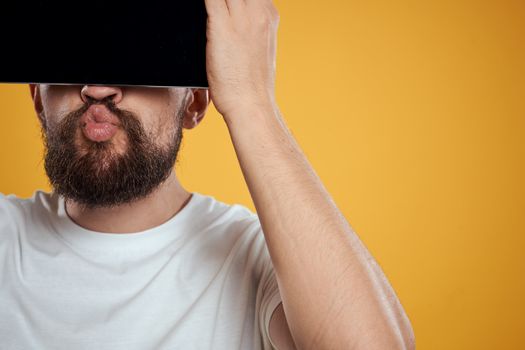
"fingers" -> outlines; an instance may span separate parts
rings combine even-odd
[[[205,0],[206,9],[209,17],[223,17],[231,15],[236,15],[240,13],[243,9],[245,4],[245,0]],[[189,1],[195,1],[191,0]]]
[[[234,16],[241,13],[245,10],[245,5],[249,6],[253,9],[268,11],[273,17],[278,17],[277,10],[272,0],[205,0],[206,10],[209,17],[213,17],[217,18],[230,16]]]
[[[215,18],[219,17],[224,17],[229,15],[229,11],[226,3],[225,0],[205,0],[206,12],[207,10],[208,17]]]
[[[251,8],[253,12],[260,16],[262,14],[268,15],[269,18],[278,20],[279,16],[278,11],[274,4],[272,0],[245,0],[247,7]]]
[[[261,8],[268,8],[274,6],[273,1],[274,0],[244,0],[245,3],[251,6],[257,6]]]
[[[235,16],[244,12],[245,0],[226,0],[230,15]]]

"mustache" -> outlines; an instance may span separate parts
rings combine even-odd
[[[133,112],[118,108],[114,102],[111,95],[106,97],[106,98],[98,100],[87,96],[86,101],[81,107],[67,114],[63,119],[61,125],[69,125],[76,124],[78,127],[80,118],[86,113],[89,108],[93,105],[99,104],[104,106],[119,119],[122,128],[126,131],[136,130],[141,124],[140,119]]]
[[[129,111],[118,108],[114,102],[112,96],[108,96],[100,100],[96,99],[86,96],[86,102],[79,108],[67,114],[64,120],[72,121],[73,120],[78,121],[85,112],[93,105],[99,104],[104,106],[113,114],[118,118],[122,124],[124,118],[125,119],[131,117],[137,120],[138,119],[134,114]]]
[[[58,142],[69,145],[69,147],[75,147],[74,142],[74,136],[79,128],[82,127],[81,122],[82,117],[92,105],[97,104],[103,105],[113,114],[119,119],[120,127],[126,132],[128,139],[133,140],[130,146],[134,152],[141,150],[135,149],[149,142],[146,132],[139,118],[133,112],[118,108],[113,101],[111,95],[103,99],[95,99],[87,97],[85,103],[79,108],[68,113],[55,125],[42,131],[43,140],[46,147]],[[84,145],[84,148],[90,150],[100,150],[109,149],[110,145],[106,142],[100,143],[89,143]]]

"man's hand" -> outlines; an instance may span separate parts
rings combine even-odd
[[[241,115],[236,110],[248,110],[265,105],[275,105],[275,75],[276,35],[279,19],[278,12],[271,0],[205,0],[206,8],[208,14],[206,58],[207,73],[210,95],[216,109],[226,118],[235,115]]]

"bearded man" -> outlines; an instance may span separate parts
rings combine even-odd
[[[274,92],[276,35],[279,16],[271,0],[205,0],[208,15],[206,61],[209,89],[187,88],[153,88],[124,86],[31,84],[31,92],[45,143],[45,167],[53,192],[36,191],[31,199],[0,195],[0,261],[2,284],[0,291],[0,348],[5,349],[414,349],[414,337],[410,323],[386,277],[334,203],[287,128],[276,103]],[[184,130],[198,126],[211,100],[225,120],[257,214],[240,205],[227,205],[210,196],[182,188],[173,169]]]

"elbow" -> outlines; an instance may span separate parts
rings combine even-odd
[[[394,321],[384,328],[383,334],[385,334],[384,343],[378,346],[377,349],[385,349],[408,350],[415,350],[416,347],[414,330],[408,317],[403,311],[402,313],[398,314]]]
[[[389,328],[391,328],[389,332],[391,335],[390,339],[392,339],[394,343],[389,349],[409,350],[415,350],[416,346],[415,335],[411,322],[406,313],[400,307],[400,309],[391,320]]]
[[[395,345],[391,347],[387,347],[390,349],[409,350],[415,350],[416,347],[415,342],[415,335],[412,327],[407,317],[406,321],[402,325],[398,325],[395,339],[396,337]]]
[[[402,334],[391,334],[391,336],[381,339],[377,338],[360,346],[355,347],[356,349],[363,350],[377,349],[378,350],[415,350],[415,339],[414,334],[411,328],[404,330]]]
[[[410,324],[409,324],[405,332],[404,341],[404,349],[409,350],[414,350],[416,349],[415,340],[415,335],[413,330]]]
[[[375,346],[370,347],[370,346],[363,347],[363,349],[368,349],[375,348],[383,350],[389,349],[390,350],[415,350],[415,338],[412,329],[405,329],[402,335],[399,335],[399,333],[395,336],[390,337],[390,340],[386,340]]]

